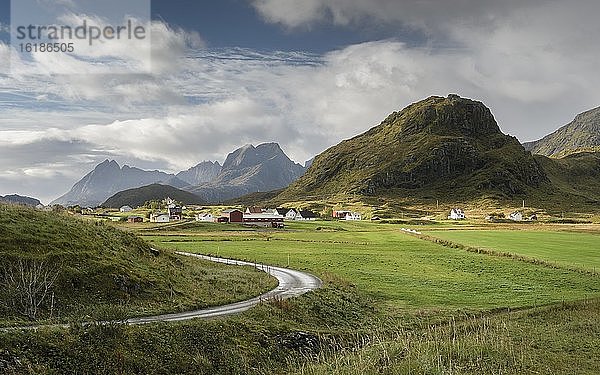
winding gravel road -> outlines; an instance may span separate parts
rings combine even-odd
[[[182,256],[188,256],[220,263],[239,266],[250,266],[255,267],[277,278],[279,285],[274,289],[257,297],[247,300],[230,304],[186,312],[167,314],[147,317],[133,318],[118,322],[133,325],[147,324],[157,322],[171,322],[182,321],[200,318],[204,319],[227,316],[240,313],[250,309],[260,303],[272,299],[285,299],[299,296],[322,286],[322,281],[316,276],[306,273],[294,270],[284,268],[222,258],[211,257],[183,252],[175,253]],[[18,327],[0,328],[0,332],[14,331],[19,330],[35,330],[42,327],[57,328],[69,328],[68,324]],[[100,324],[107,324],[110,322],[100,322]]]
[[[269,266],[247,262],[221,258],[212,257],[182,252],[176,252],[176,254],[184,256],[194,257],[215,262],[240,266],[253,266],[277,278],[279,285],[274,289],[257,297],[245,301],[193,311],[160,315],[148,317],[134,318],[126,320],[125,323],[134,325],[139,324],[144,324],[156,322],[166,322],[181,321],[199,318],[210,318],[226,316],[241,313],[251,308],[264,301],[272,299],[285,299],[299,296],[322,286],[322,281],[314,275],[290,269]]]

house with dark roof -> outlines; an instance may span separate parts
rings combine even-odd
[[[298,210],[294,220],[301,221],[313,221],[317,219],[317,215],[313,212],[309,210]]]

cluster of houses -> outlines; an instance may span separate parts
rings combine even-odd
[[[231,209],[223,211],[220,217],[215,217],[209,213],[203,213],[196,215],[196,221],[207,222],[230,223],[239,223],[259,226],[281,228],[284,226],[284,220],[305,221],[313,221],[317,219],[317,215],[313,212],[308,210],[288,209],[283,208],[269,209],[264,209],[256,207],[249,207],[244,211],[237,209]]]
[[[169,198],[168,197],[165,201],[167,208],[167,212],[154,213],[150,214],[150,222],[159,223],[167,223],[173,221],[178,221],[183,219],[183,213],[184,207],[177,205],[174,201]]]
[[[537,215],[533,214],[526,219],[521,212],[515,211],[509,215],[508,219],[512,221],[519,222],[527,220],[530,221],[537,221],[538,219]],[[462,209],[458,208],[453,208],[450,213],[448,217],[449,220],[462,220],[466,219],[465,213]],[[487,216],[486,219],[488,221],[494,221],[494,218],[491,216]]]

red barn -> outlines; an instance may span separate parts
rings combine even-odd
[[[227,210],[223,211],[222,216],[223,217],[227,218],[229,223],[243,223],[244,221],[244,214],[242,211],[235,209],[231,210]]]

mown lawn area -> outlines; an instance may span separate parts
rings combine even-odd
[[[469,246],[483,248],[525,256],[550,262],[563,266],[588,270],[600,271],[600,234],[571,232],[516,230],[454,230],[450,231],[432,231],[427,233],[435,237]]]

